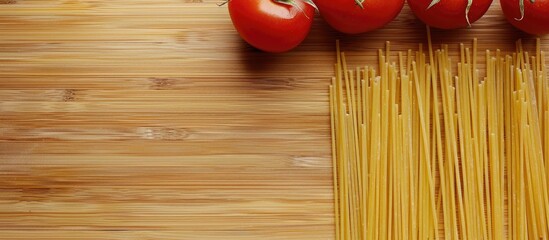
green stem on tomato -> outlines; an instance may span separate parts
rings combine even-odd
[[[524,0],[519,0],[519,7],[521,15],[521,17],[519,18],[515,18],[515,20],[519,21],[523,20],[525,13],[525,9]],[[535,0],[529,0],[533,5],[535,2]]]
[[[294,1],[296,0],[272,0],[275,2],[288,5],[290,6],[294,6],[295,7],[300,8],[300,10],[304,10]],[[305,3],[311,6],[315,9],[318,10],[317,6],[314,4],[312,0],[301,0]]]
[[[310,19],[308,15],[307,15],[302,7],[295,2],[295,0],[273,0],[274,2],[291,6],[298,8],[308,19]],[[319,10],[318,9],[311,0],[304,0],[302,1],[311,6],[317,10]]]
[[[305,3],[313,7],[315,10],[319,11],[317,7],[312,0],[304,0]]]
[[[355,0],[355,2],[361,9],[365,9],[364,8],[363,4],[365,0]]]
[[[439,0],[433,0],[429,5],[427,8],[427,10],[434,6],[435,5],[441,1]]]
[[[519,18],[515,18],[515,20],[520,21],[522,21],[523,20],[525,11],[524,6],[524,0],[519,0],[519,6],[521,17]]]
[[[471,27],[471,25],[469,17],[469,12],[471,7],[473,3],[473,0],[468,0],[468,2],[466,8],[465,15],[468,26]]]
[[[468,26],[471,27],[470,18],[469,20],[469,15],[468,15],[473,2],[473,0],[468,0],[467,5],[465,11],[465,16]],[[428,7],[427,6],[427,10],[439,3],[442,0],[432,0]],[[536,1],[534,0],[529,0],[532,1]],[[522,1],[524,0],[519,0]]]

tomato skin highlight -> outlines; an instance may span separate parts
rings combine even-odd
[[[333,28],[341,32],[349,34],[355,34],[367,32],[383,27],[394,19],[400,12],[404,4],[404,0],[365,0],[363,3],[363,9],[353,0],[315,0],[315,2],[323,19]]]
[[[519,4],[519,0],[500,0],[501,7],[506,18],[512,25],[521,30],[527,33],[537,35],[549,34],[549,0],[536,0],[535,3],[532,3],[528,0],[524,0],[524,16],[522,20],[516,20],[521,18],[521,16]]]
[[[288,51],[299,45],[305,38],[309,32],[312,25],[315,9],[301,0],[295,0],[296,7],[276,2],[273,0],[230,0],[228,4],[229,11],[233,24],[243,39],[255,48],[268,52],[279,53]]]
[[[415,16],[428,25],[432,27],[443,29],[454,29],[467,27],[469,25],[466,18],[466,11],[468,0],[442,0],[430,8],[428,8],[432,1],[433,0],[407,0],[408,4],[412,10]],[[480,19],[488,10],[493,0],[473,0],[471,7],[468,14],[469,20],[471,24]]]

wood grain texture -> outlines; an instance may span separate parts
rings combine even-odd
[[[384,29],[356,36],[347,36],[336,33],[317,17],[310,35],[301,46],[289,53],[278,55],[265,54],[246,45],[233,29],[226,7],[218,7],[215,0],[115,0],[11,0],[0,2],[0,239],[333,239],[334,235],[327,84],[333,73],[335,39],[340,39],[351,64],[375,63],[377,50],[389,39],[394,50],[416,48],[418,42],[425,42],[425,31],[406,6],[397,19]],[[522,37],[525,45],[533,49],[534,38],[520,33],[505,22],[499,6],[496,2],[486,16],[469,29],[433,32],[434,43],[449,43],[455,51],[459,42],[469,43],[473,37],[479,38],[479,48],[514,50],[514,41]],[[549,52],[549,38],[545,36],[542,48]]]

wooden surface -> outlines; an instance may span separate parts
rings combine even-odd
[[[334,61],[334,41],[339,38],[351,64],[375,64],[375,50],[391,39],[395,50],[416,48],[418,42],[425,42],[425,29],[411,14],[407,5],[395,21],[382,30],[356,36],[346,36],[335,33],[317,16],[311,33],[302,46],[287,54],[275,55],[261,53],[244,44],[232,27],[226,7],[216,7],[217,1],[187,0],[104,0],[0,0],[0,239],[333,239],[334,233],[327,87]],[[458,42],[470,43],[472,37],[479,38],[479,48],[513,50],[515,39],[522,38],[531,50],[534,39],[513,29],[504,20],[496,2],[487,15],[469,29],[433,32],[434,43],[449,42],[456,51]],[[545,37],[542,50],[549,51],[549,38]]]

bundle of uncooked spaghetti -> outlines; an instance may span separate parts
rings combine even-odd
[[[505,239],[549,239],[549,233],[549,108],[549,86],[544,54],[538,39],[536,52],[533,56],[524,51],[519,40],[516,52],[511,55],[486,51],[486,75],[481,77],[477,68],[477,40],[473,41],[472,50],[461,44],[457,72],[448,54],[448,47],[444,45],[439,49],[433,50],[429,34],[428,51],[418,50],[392,56],[388,42],[385,51],[379,50],[379,63],[377,67],[349,68],[344,54],[337,45],[337,64],[330,88],[336,227],[336,239]]]

